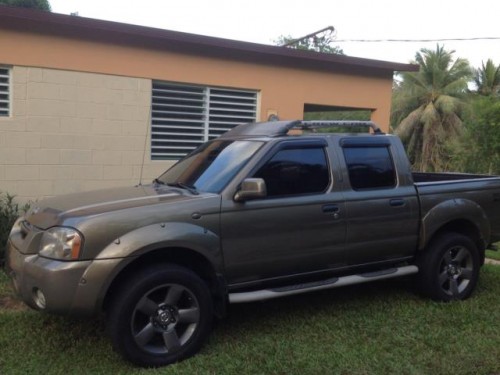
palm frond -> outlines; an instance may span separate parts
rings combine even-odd
[[[486,63],[482,62],[482,66],[480,69],[474,70],[474,82],[476,85],[478,94],[489,96],[490,95],[498,95],[500,92],[500,65],[496,67],[491,59],[488,59]]]
[[[410,113],[397,127],[394,133],[401,138],[403,142],[407,141],[411,136],[413,132],[418,126],[421,121],[420,121],[424,107],[420,107]]]
[[[450,139],[457,136],[462,130],[462,122],[460,116],[464,106],[462,98],[467,89],[467,82],[472,73],[469,64],[465,59],[453,59],[454,51],[447,51],[444,46],[438,44],[435,50],[422,49],[415,55],[415,61],[421,66],[418,72],[401,74],[402,79],[398,86],[393,107],[394,115],[391,119],[392,124],[397,120],[402,119],[400,123],[395,129],[395,133],[400,136],[406,148],[414,168],[424,171],[429,170],[437,170],[448,165],[449,158],[446,145]]]

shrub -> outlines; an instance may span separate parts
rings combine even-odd
[[[7,193],[0,192],[0,265],[3,265],[4,260],[7,241],[9,233],[16,219],[25,212],[29,209],[29,203],[21,206],[14,201],[14,196]]]
[[[471,103],[471,110],[465,118],[465,131],[461,138],[452,144],[451,143],[450,154],[452,154],[452,164],[450,169],[462,172],[488,174],[500,174],[500,98],[494,97],[474,97]]]

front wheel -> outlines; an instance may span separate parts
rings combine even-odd
[[[427,296],[435,300],[441,301],[462,300],[468,298],[473,291],[477,283],[479,277],[480,259],[478,250],[475,244],[470,238],[457,233],[446,233],[434,239],[424,253],[420,255],[418,260],[419,272],[417,276],[419,286],[422,293]]]
[[[114,300],[108,315],[108,328],[114,348],[128,360],[140,366],[161,366],[176,362],[195,354],[199,349],[209,334],[213,317],[213,305],[211,295],[206,283],[190,270],[174,265],[157,265],[141,270],[122,287],[120,292]]]

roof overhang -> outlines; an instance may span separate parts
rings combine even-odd
[[[128,24],[75,16],[71,16],[29,9],[12,7],[0,5],[0,29],[9,29],[40,34],[49,34],[63,37],[97,41],[97,42],[137,46],[141,48],[149,48],[187,54],[208,56],[216,58],[245,61],[251,61],[255,63],[278,65],[303,69],[326,70],[351,74],[392,76],[394,71],[418,71],[418,65],[397,63],[361,58],[299,50],[282,47],[232,40]]]

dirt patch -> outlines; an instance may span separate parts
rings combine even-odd
[[[5,310],[20,311],[27,310],[28,308],[24,303],[17,299],[13,297],[7,296],[2,296],[4,297],[0,297],[0,310]]]
[[[498,260],[487,258],[485,260],[486,265],[487,264],[500,265],[500,261]]]

